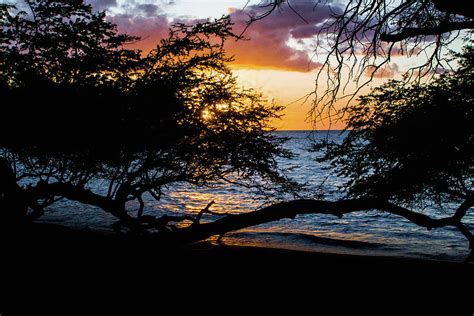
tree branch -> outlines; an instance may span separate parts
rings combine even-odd
[[[469,209],[470,208],[474,206],[474,197],[469,197],[459,206],[455,213],[453,217],[460,221],[466,214],[466,213]]]
[[[93,192],[82,187],[70,184],[57,182],[55,183],[48,183],[41,181],[34,187],[26,189],[26,192],[35,199],[41,199],[48,198],[52,196],[59,196],[85,204],[96,206],[113,215],[122,221],[128,223],[132,223],[135,219],[129,215],[126,212],[123,204],[116,201],[110,198],[93,193]]]
[[[380,36],[380,40],[386,42],[399,42],[403,40],[419,36],[439,35],[441,34],[459,30],[470,29],[474,29],[474,21],[463,21],[459,22],[455,22],[443,23],[435,27],[427,28],[404,28],[401,32],[393,34],[389,34],[383,33]]]
[[[283,202],[272,205],[250,213],[237,214],[219,219],[213,222],[188,226],[190,227],[180,228],[175,231],[175,237],[178,242],[189,243],[200,241],[215,235],[222,235],[228,232],[287,218],[294,219],[297,215],[306,214],[327,214],[341,217],[345,214],[359,211],[378,210],[403,217],[411,222],[428,229],[450,226],[456,227],[469,241],[472,247],[472,235],[469,231],[460,221],[463,215],[457,212],[454,216],[437,219],[432,218],[424,214],[418,213],[383,200],[377,199],[352,199],[332,201],[302,199],[287,202]],[[463,203],[462,209],[467,211],[472,205],[468,206],[467,204]]]
[[[194,221],[194,224],[200,224],[200,220],[205,212],[206,213],[216,214],[208,209],[211,207],[214,203],[215,205],[215,201],[210,201],[212,202],[208,203],[206,207],[199,212]]]
[[[431,0],[431,1],[437,9],[441,11],[458,15],[460,15],[474,19],[474,11],[472,7],[473,6],[467,5],[464,1],[442,0]]]

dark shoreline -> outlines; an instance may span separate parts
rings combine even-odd
[[[240,246],[214,246],[208,243],[201,243],[186,247],[159,247],[152,241],[142,237],[120,236],[113,234],[87,230],[76,230],[52,224],[40,224],[23,231],[12,231],[2,234],[4,248],[1,264],[3,273],[2,286],[9,291],[7,296],[10,303],[19,299],[21,303],[30,298],[45,301],[62,296],[76,304],[85,296],[95,296],[102,300],[104,295],[125,296],[124,300],[142,300],[141,296],[158,295],[154,292],[147,292],[150,287],[166,291],[159,298],[174,300],[184,295],[206,299],[217,297],[229,301],[233,297],[252,297],[259,300],[264,294],[274,298],[272,309],[281,305],[292,306],[298,301],[299,307],[311,307],[314,302],[326,303],[317,293],[333,298],[359,298],[363,302],[370,297],[385,299],[391,295],[403,297],[397,307],[421,308],[425,311],[440,306],[472,311],[472,294],[470,290],[474,280],[474,265],[451,262],[393,257],[359,256]],[[359,307],[351,306],[350,311]]]
[[[323,263],[327,262],[345,264],[394,265],[419,266],[448,269],[474,269],[474,263],[467,263],[444,260],[390,256],[343,254],[297,250],[268,247],[241,245],[219,245],[203,242],[187,246],[169,246],[159,245],[151,238],[126,234],[121,235],[110,232],[85,229],[76,229],[54,224],[41,223],[32,225],[20,230],[11,230],[3,235],[3,239],[9,241],[5,247],[13,253],[18,252],[22,255],[39,255],[42,251],[54,257],[81,256],[87,257],[88,253],[101,256],[119,256],[123,254],[130,254],[147,257],[162,253],[171,257],[192,256],[204,258],[209,257],[225,257],[237,259],[246,257],[266,260],[272,258],[286,259],[293,258],[297,260],[303,259]]]

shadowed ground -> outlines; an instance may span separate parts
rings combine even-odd
[[[385,304],[385,309],[408,307],[412,310],[435,311],[439,308],[449,308],[452,315],[459,315],[454,310],[472,311],[472,302],[469,287],[474,279],[473,265],[456,263],[402,258],[342,255],[247,247],[212,246],[204,242],[183,248],[164,248],[157,246],[155,242],[144,237],[120,236],[90,231],[79,231],[53,225],[37,224],[26,233],[18,231],[2,237],[8,241],[2,256],[3,287],[8,290],[2,297],[4,307],[13,304],[13,311],[25,307],[21,302],[37,302],[48,310],[56,308],[59,301],[81,306],[96,301],[116,308],[126,304],[161,306],[176,301],[198,300],[198,306],[214,305],[217,301],[235,304],[228,308],[241,308],[251,301],[271,310],[283,306],[295,308],[314,308],[318,310],[329,303],[326,298],[359,303],[344,303],[340,306],[330,306],[352,310],[374,310],[378,304]],[[189,308],[191,303],[185,303],[182,308]]]

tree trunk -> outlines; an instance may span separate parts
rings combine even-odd
[[[0,225],[3,227],[11,227],[25,222],[28,208],[28,200],[24,191],[17,183],[15,174],[6,159],[0,158]]]

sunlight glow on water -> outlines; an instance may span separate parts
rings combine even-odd
[[[468,254],[468,243],[458,231],[450,227],[428,231],[396,216],[375,211],[348,214],[341,219],[328,215],[302,215],[293,220],[288,219],[266,224],[227,234],[223,239],[223,243],[233,245],[249,245],[325,252],[419,257],[438,259],[459,260]],[[148,196],[146,200],[145,214],[157,216],[172,213],[197,213],[212,200],[216,202],[211,209],[217,212],[241,213],[257,209],[265,203],[264,199],[252,194],[245,188],[224,184],[216,188],[206,188],[196,189],[189,185],[182,185],[170,187],[165,190],[160,204]],[[342,179],[332,176],[314,161],[317,154],[306,151],[309,145],[308,132],[278,132],[283,136],[292,137],[286,145],[297,156],[292,160],[281,160],[280,165],[284,168],[293,168],[288,174],[300,181],[305,181],[310,189],[319,186],[324,179],[323,190],[327,199],[336,199],[341,196],[335,188],[342,183]],[[61,203],[47,214],[45,221],[58,221],[64,224],[73,226],[109,229],[115,218],[99,209],[89,207],[85,209],[82,205],[66,201]],[[472,213],[466,216],[464,221],[470,229],[474,229],[474,217]],[[446,211],[430,209],[424,211],[433,216],[446,216]],[[329,132],[332,138],[342,138],[339,132]],[[202,220],[214,220],[218,217],[204,216]],[[308,189],[306,195],[310,197],[315,193]],[[320,137],[326,136],[326,132],[321,132]]]

